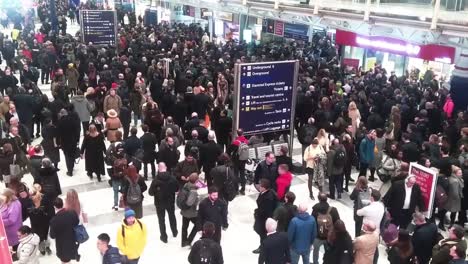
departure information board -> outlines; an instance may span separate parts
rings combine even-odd
[[[116,12],[111,10],[82,10],[80,12],[81,20],[81,27],[82,39],[85,44],[92,43],[95,45],[104,46],[116,46],[117,29],[116,16]]]

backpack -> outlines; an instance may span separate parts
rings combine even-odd
[[[129,183],[129,186],[127,190],[126,196],[126,200],[127,204],[131,205],[135,205],[141,203],[142,201],[142,193],[140,185],[138,183],[134,183],[129,179],[127,179]]]
[[[231,201],[237,196],[239,188],[238,182],[239,182],[237,178],[231,170],[231,174],[230,172],[230,168],[226,166],[226,177],[224,185],[226,195],[228,196],[226,197],[228,201]]]
[[[314,138],[315,131],[311,128],[305,128],[304,135],[305,133],[303,141],[304,145],[308,145],[312,144],[312,142]]]
[[[162,115],[160,113],[155,112],[153,113],[152,114],[150,118],[151,120],[154,124],[162,124],[163,122]]]
[[[186,203],[190,194],[190,189],[184,186],[178,193],[176,199],[176,205],[182,210],[186,210],[190,209],[190,206],[186,205],[188,204]]]
[[[364,190],[366,191],[360,191],[357,198],[357,209],[360,209],[366,206],[370,203],[371,192],[368,190]]]
[[[333,227],[333,223],[332,218],[330,214],[331,210],[334,207],[330,206],[329,207],[326,213],[326,214],[319,213],[317,218],[318,236],[321,239],[327,239],[328,234],[329,232]]]
[[[345,151],[341,148],[339,148],[339,149],[335,151],[335,154],[333,162],[333,166],[336,168],[341,169],[339,168],[344,168],[346,161],[346,155]]]
[[[201,246],[199,252],[199,258],[198,262],[195,263],[200,264],[209,264],[213,263],[212,260],[213,257],[212,254],[210,243],[210,241],[206,241],[205,239],[201,239]]]
[[[195,146],[191,146],[189,152],[190,150],[190,154],[194,156],[193,157],[197,160],[199,160],[200,155],[198,154],[200,153],[199,148],[197,145],[193,145]]]
[[[113,164],[113,176],[117,178],[123,178],[125,175],[128,165],[127,160],[124,158],[119,158],[121,159],[116,159]]]
[[[245,143],[241,142],[238,148],[238,152],[239,160],[244,161],[248,160],[249,158],[249,146]]]

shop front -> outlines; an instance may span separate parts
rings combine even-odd
[[[235,14],[228,12],[218,11],[214,11],[214,30],[216,38],[215,42],[220,43],[233,40],[236,41],[240,41],[240,33],[239,14]]]
[[[263,35],[263,39],[268,41],[274,39],[279,38],[283,38],[287,39],[301,42],[305,42],[309,40],[309,25],[290,23],[277,20],[268,19],[264,19],[262,23],[262,33],[267,33]]]
[[[404,74],[406,70],[410,70],[417,68],[422,73],[431,68],[438,77],[449,77],[455,58],[455,48],[453,47],[434,44],[425,44],[425,45],[410,43],[399,39],[379,36],[366,36],[347,31],[340,30],[336,30],[336,44],[342,45],[342,56],[344,64],[349,63],[358,64],[364,71],[374,67],[376,63],[379,64],[389,72],[393,71],[399,76]]]

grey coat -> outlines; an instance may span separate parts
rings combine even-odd
[[[90,120],[90,113],[92,109],[92,107],[88,101],[84,96],[85,95],[76,95],[71,98],[71,104],[74,106],[75,110],[79,117],[81,122],[91,121]]]
[[[327,154],[327,174],[328,176],[333,175],[342,175],[344,172],[344,167],[346,166],[338,167],[337,167],[333,165],[335,161],[336,151],[340,149],[344,151],[346,154],[346,151],[343,146],[343,145],[339,144],[341,145],[335,145],[331,146],[329,151]]]
[[[197,210],[199,202],[199,196],[197,191],[198,187],[194,184],[187,182],[184,186],[184,188],[188,188],[191,190],[186,202],[187,205],[191,206],[189,209],[185,210],[181,210],[181,215],[186,218],[196,218],[198,215],[198,210]]]
[[[449,177],[449,182],[448,199],[445,206],[445,209],[450,212],[459,212],[461,209],[461,200],[463,197],[463,190],[464,182],[462,177],[458,177],[454,175],[453,175]]]

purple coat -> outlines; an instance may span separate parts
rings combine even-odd
[[[10,205],[1,207],[0,210],[6,233],[9,245],[9,246],[13,246],[19,244],[19,239],[17,233],[18,229],[22,226],[22,209],[21,204],[19,200],[14,200]]]

